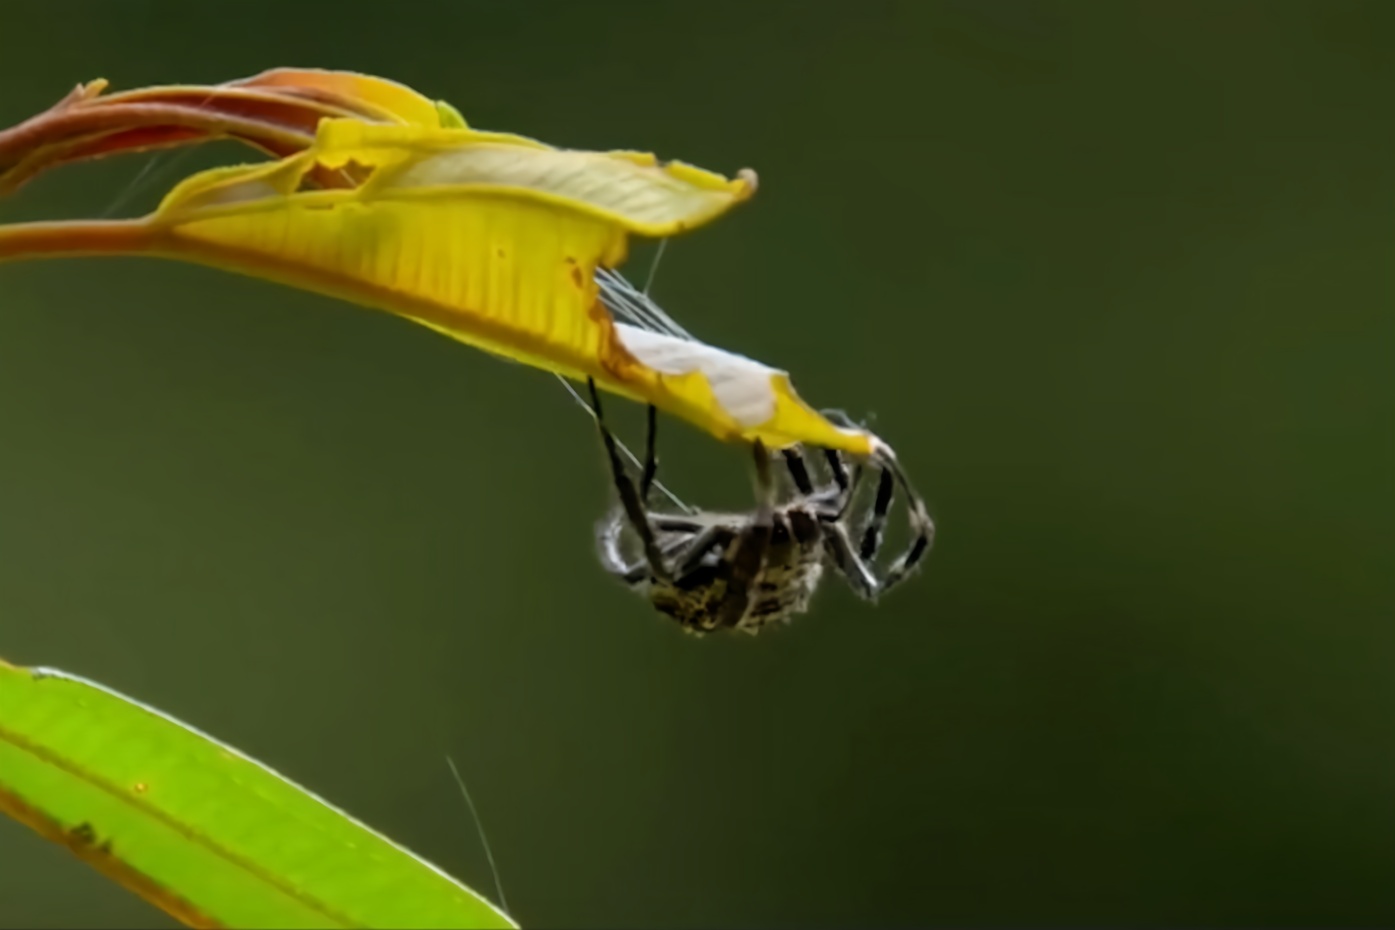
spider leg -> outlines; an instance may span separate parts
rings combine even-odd
[[[620,538],[625,522],[625,512],[622,506],[617,505],[598,525],[596,541],[597,553],[603,567],[607,572],[631,586],[636,585],[645,580],[649,573],[648,563],[643,559],[635,563],[626,563],[620,547]]]
[[[842,519],[851,505],[863,475],[863,467],[859,462],[850,475],[843,456],[836,449],[824,448],[826,462],[839,489],[847,495],[842,498],[833,498],[841,501],[838,511],[838,519]],[[845,412],[839,409],[830,408],[819,411],[823,416],[835,425],[848,430],[865,431],[865,426],[855,421]]]
[[[658,464],[657,460],[656,445],[657,411],[654,405],[650,404],[647,409],[646,454],[639,489],[640,500],[647,503],[657,472]]]
[[[917,536],[910,549],[899,561],[890,568],[881,583],[881,591],[884,592],[894,587],[912,575],[933,541],[933,524],[928,524],[925,532]]]
[[[865,469],[860,463],[856,464],[850,474],[844,458],[838,450],[825,448],[824,452],[827,465],[834,478],[835,487],[825,500],[819,502],[834,506],[834,519],[841,521],[845,517],[855,498],[865,474]]]
[[[750,602],[750,589],[760,575],[773,531],[774,481],[770,466],[770,455],[762,441],[756,440],[752,446],[755,461],[757,508],[749,524],[741,533],[731,558],[721,563],[721,574],[727,585],[717,619],[719,626],[734,627],[745,614]]]
[[[758,505],[756,515],[757,521],[762,521],[767,525],[771,523],[775,494],[775,482],[771,471],[770,454],[763,442],[757,438],[752,445],[755,465],[755,488]]]
[[[841,519],[850,504],[860,482],[862,471],[860,466],[850,475],[842,456],[837,450],[826,448],[822,450],[834,481],[834,487],[815,490],[807,462],[797,446],[781,451],[798,492],[815,505],[833,507],[837,513],[837,518]]]
[[[626,516],[641,542],[646,562],[650,571],[656,578],[666,581],[671,580],[671,576],[660,551],[643,502],[620,456],[615,439],[604,422],[599,394],[592,378],[588,378],[588,382],[596,423],[608,455],[614,483]]]
[[[836,449],[824,448],[826,462],[839,490],[846,492],[850,489],[851,483],[846,464],[840,452]]]
[[[914,536],[908,549],[890,567],[880,582],[880,590],[884,593],[909,577],[916,569],[933,544],[935,533],[935,525],[926,508],[924,501],[916,492],[899,464],[893,451],[883,444],[875,454],[884,470],[892,474],[907,498],[907,519]]]
[[[860,557],[866,561],[875,558],[883,541],[886,520],[893,500],[895,485],[894,477],[890,470],[882,469],[872,510],[865,522],[859,550]]]
[[[697,533],[711,524],[683,516],[664,514],[650,514],[651,525],[661,532],[674,533]]]
[[[844,526],[840,523],[831,523],[824,526],[825,550],[839,571],[849,583],[855,593],[864,600],[875,601],[883,588],[865,562],[854,550],[853,544]]]
[[[717,545],[729,542],[731,535],[729,528],[711,525],[684,542],[681,548],[675,551],[675,565],[676,585],[682,588],[688,576],[700,567],[703,559]]]
[[[787,468],[796,487],[800,494],[806,497],[812,496],[815,492],[808,468],[803,456],[796,446],[782,450],[782,452]]]
[[[858,551],[860,558],[866,562],[874,559],[884,540],[885,525],[894,497],[895,486],[898,481],[902,484],[910,502],[913,523],[919,536],[911,546],[928,545],[928,539],[923,545],[919,542],[923,525],[929,523],[929,518],[896,462],[889,448],[879,443],[878,457],[884,459],[872,509],[864,524]],[[842,500],[837,517],[841,520],[851,505],[857,480],[861,477],[862,469],[859,465],[852,478],[848,478],[845,466],[837,450],[825,449],[825,454],[836,483],[848,494]],[[829,409],[820,412],[835,425],[850,429],[864,429],[841,410]],[[896,565],[905,573],[919,561],[924,551],[917,551],[913,556],[910,552]]]
[[[651,519],[656,528],[673,533],[676,537],[663,544],[660,548],[663,558],[674,565],[675,585],[682,587],[686,575],[692,571],[717,542],[726,542],[731,533],[726,528],[673,519],[674,527],[662,526],[663,517],[657,516]],[[603,566],[609,573],[633,587],[648,579],[650,573],[647,561],[642,559],[632,563],[626,561],[622,552],[620,539],[627,518],[622,506],[616,505],[607,517],[597,525],[597,550]]]
[[[922,503],[917,498],[912,505],[910,521],[916,534],[909,548],[888,570],[880,585],[882,593],[889,590],[912,575],[933,543],[935,531],[934,523],[925,511]]]

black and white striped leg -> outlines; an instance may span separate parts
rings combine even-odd
[[[671,579],[671,574],[660,551],[643,502],[620,456],[615,439],[604,422],[602,407],[598,391],[592,378],[587,379],[596,423],[609,459],[613,480],[626,516],[640,540],[648,568],[654,577],[666,581]],[[608,558],[603,545],[602,557],[608,563],[612,560]],[[618,550],[618,536],[614,542]]]
[[[822,450],[834,482],[833,486],[816,490],[806,459],[798,447],[781,450],[788,470],[797,491],[811,503],[819,507],[833,507],[837,518],[841,520],[851,503],[860,482],[862,472],[860,467],[850,475],[843,459],[838,451],[826,448]]]
[[[884,540],[884,528],[895,494],[895,486],[899,484],[905,497],[912,539],[908,547],[890,566],[877,583],[878,593],[885,593],[913,574],[933,544],[935,527],[922,499],[913,488],[890,447],[877,441],[873,459],[880,474],[873,506],[863,526],[857,554],[864,567],[878,554]],[[830,421],[845,428],[860,429],[865,428],[842,411],[832,409],[819,411]],[[835,450],[824,450],[837,482],[842,458]],[[841,521],[854,498],[850,492],[836,518]],[[855,569],[846,572],[856,588],[861,584],[854,576]],[[855,486],[862,470],[860,464],[851,482]]]
[[[916,536],[907,552],[888,570],[880,585],[881,591],[886,592],[911,576],[918,567],[933,541],[934,527],[928,518],[921,532]]]
[[[846,515],[853,503],[865,473],[862,463],[856,463],[850,473],[841,453],[833,449],[824,449],[825,459],[832,474],[840,496],[836,496],[832,499],[837,501],[836,518],[841,521]]]
[[[744,614],[749,604],[752,584],[762,570],[773,532],[775,489],[769,453],[763,442],[757,439],[753,445],[757,507],[751,525],[742,533],[730,559],[719,563],[721,573],[726,576],[727,594],[720,606],[717,620],[719,626],[727,627],[734,626]]]
[[[834,449],[825,448],[824,452],[826,461],[836,483],[847,492],[838,515],[839,519],[843,518],[853,502],[856,491],[863,476],[864,467],[861,463],[857,463],[850,475],[845,461],[841,453]],[[829,421],[840,427],[851,430],[863,430],[864,426],[858,423],[842,410],[826,409],[819,412]]]
[[[872,508],[864,524],[859,549],[859,554],[863,560],[871,560],[875,558],[883,542],[886,521],[893,501],[895,485],[894,477],[889,470],[881,469],[880,475]]]
[[[908,548],[889,568],[881,580],[880,589],[884,593],[910,577],[933,545],[935,533],[935,526],[920,495],[916,492],[905,474],[891,449],[883,445],[877,452],[876,457],[885,471],[893,475],[896,482],[900,485],[907,500],[908,523],[912,534],[912,540]]]
[[[798,447],[785,448],[781,452],[792,480],[798,492],[805,497],[811,497],[814,493],[814,485],[806,462]]]
[[[880,593],[882,586],[864,560],[859,557],[845,528],[840,523],[829,523],[824,526],[825,551],[851,586],[855,594],[865,600],[875,601]]]

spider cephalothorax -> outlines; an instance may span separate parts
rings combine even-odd
[[[860,464],[850,471],[841,455],[833,450],[823,450],[831,477],[827,486],[815,487],[807,461],[797,448],[782,453],[795,493],[780,503],[769,452],[761,442],[753,443],[758,506],[748,513],[654,513],[647,507],[657,468],[655,444],[656,411],[649,407],[647,449],[642,473],[637,487],[602,416],[599,396],[591,383],[592,405],[620,500],[598,527],[597,550],[605,569],[646,596],[656,608],[695,634],[726,629],[755,633],[768,624],[788,621],[805,611],[826,567],[841,575],[859,596],[872,601],[913,573],[933,540],[934,525],[888,449],[870,461],[878,476],[874,501],[855,532],[849,528],[850,512],[865,470]],[[905,493],[913,538],[907,550],[879,575],[874,567],[897,482]],[[641,554],[636,561],[627,562],[621,544],[628,535],[637,539]]]

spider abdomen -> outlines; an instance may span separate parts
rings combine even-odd
[[[650,578],[649,597],[654,606],[690,631],[703,633],[729,628],[753,634],[769,624],[785,622],[806,611],[823,571],[823,532],[816,517],[803,505],[795,504],[774,510],[769,526],[753,522],[729,527],[724,546],[691,572],[672,582]]]

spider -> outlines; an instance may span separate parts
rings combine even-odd
[[[753,445],[758,506],[748,513],[653,513],[646,504],[657,473],[655,407],[649,405],[645,462],[637,487],[620,456],[615,438],[605,424],[595,382],[589,381],[592,408],[620,499],[597,527],[597,552],[604,569],[649,599],[653,606],[693,634],[732,629],[754,634],[769,624],[789,621],[806,610],[826,567],[841,575],[859,597],[872,602],[912,574],[933,542],[934,525],[889,450],[882,445],[872,459],[879,476],[874,500],[855,547],[848,517],[865,469],[860,465],[850,471],[837,450],[823,449],[833,482],[816,489],[805,456],[795,448],[781,451],[797,495],[778,504],[769,450],[758,440]],[[905,550],[880,577],[873,568],[897,482],[906,494],[913,539]],[[631,564],[622,555],[621,539],[627,529],[637,538],[643,555]]]

